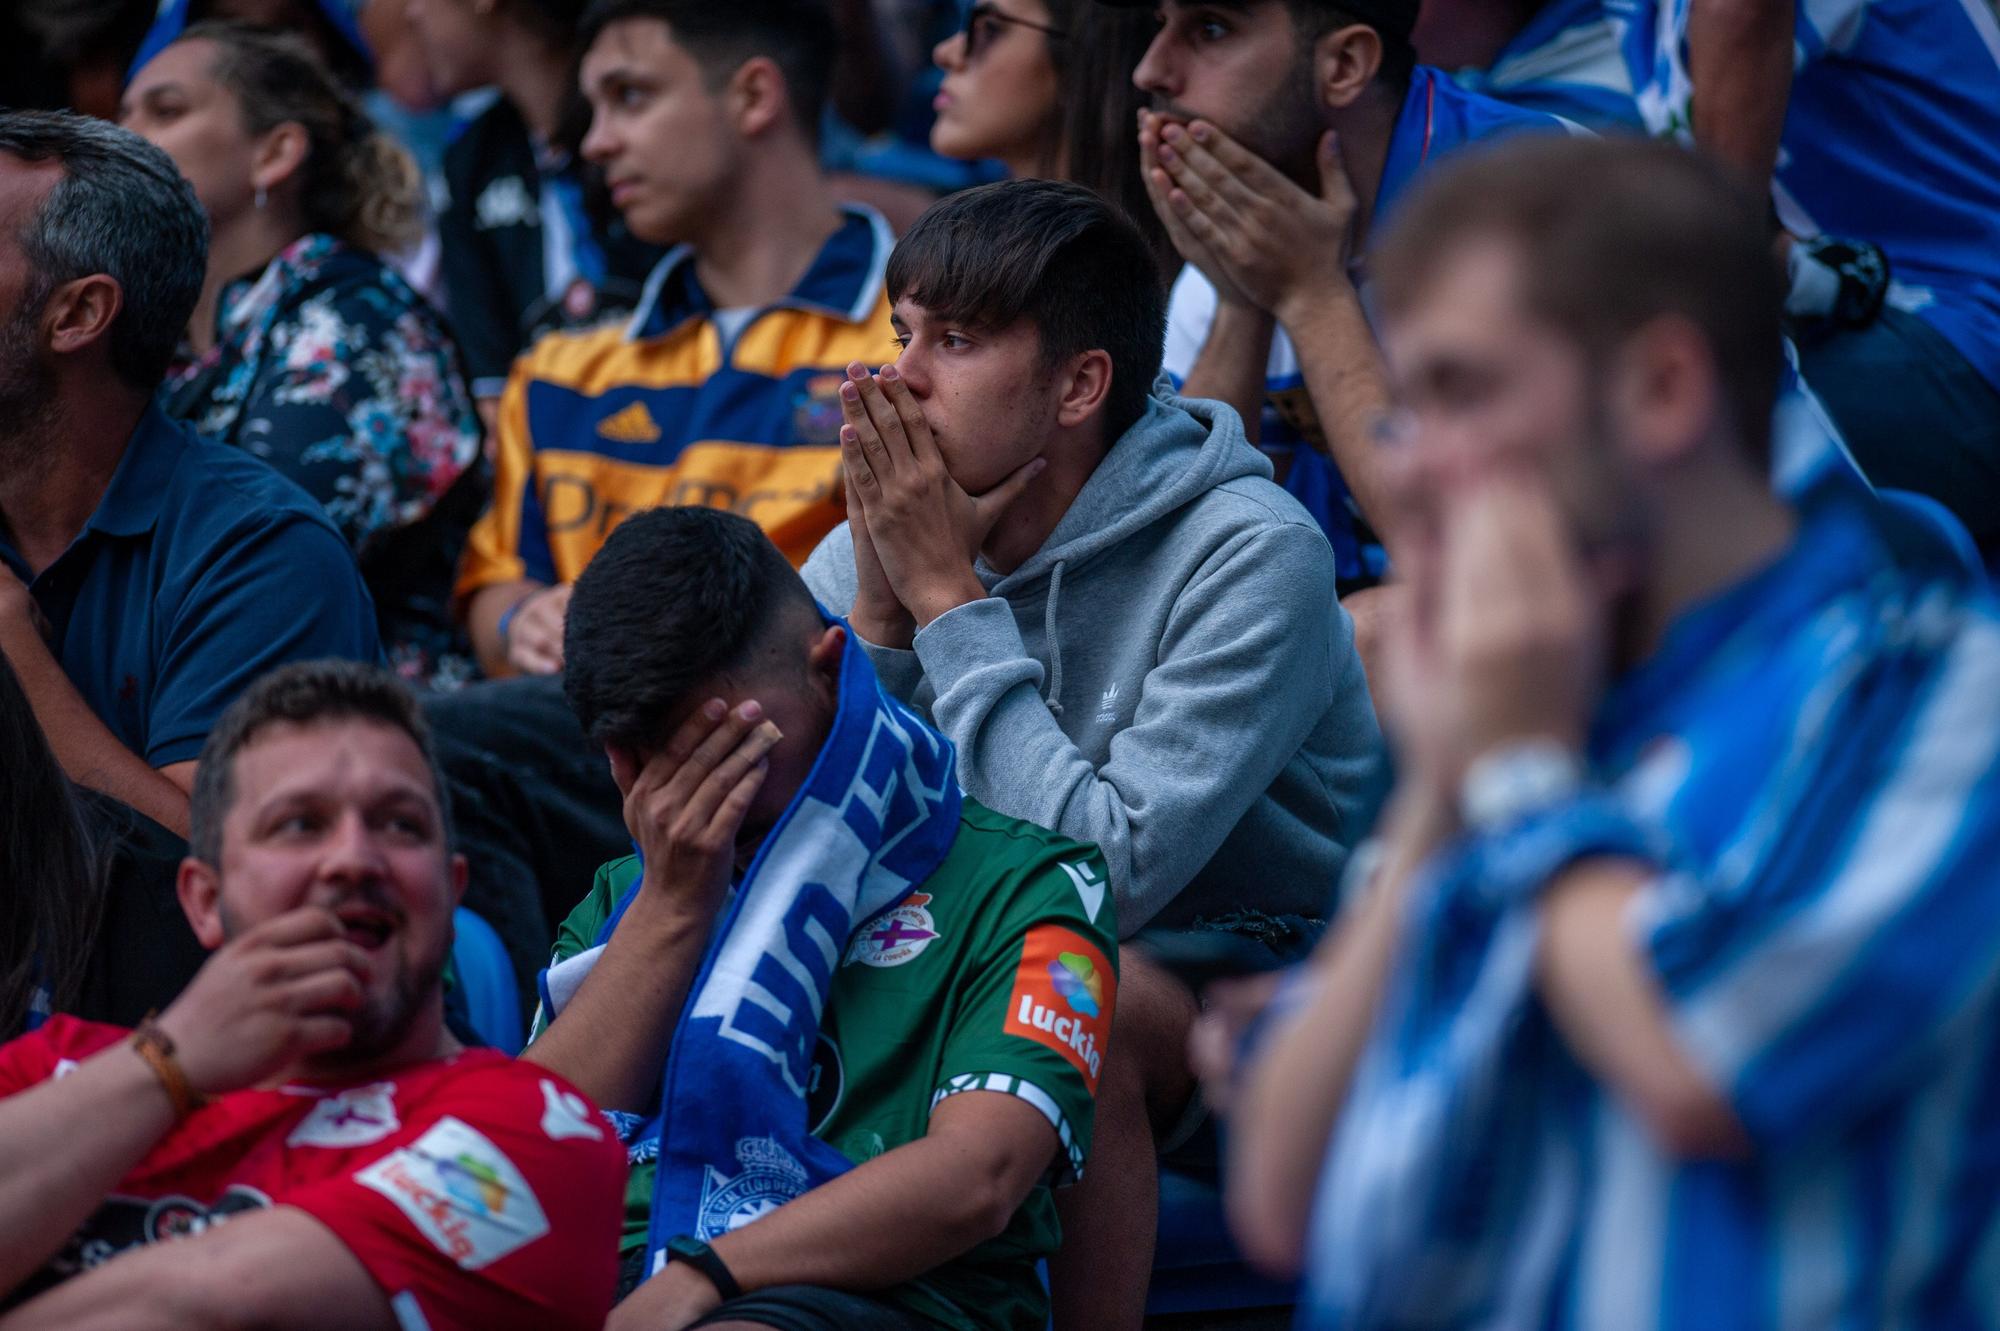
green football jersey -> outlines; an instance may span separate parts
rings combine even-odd
[[[1016,1095],[1046,1116],[1062,1145],[1054,1169],[1030,1194],[1002,1234],[916,1281],[877,1294],[945,1326],[969,1331],[1038,1330],[1047,1324],[1047,1300],[1034,1266],[1060,1242],[1052,1187],[1079,1175],[1090,1143],[1094,1101],[1116,995],[1117,932],[1105,866],[1095,848],[988,810],[967,798],[953,848],[934,874],[901,903],[856,931],[831,982],[809,1087],[808,1111],[815,1135],[858,1164],[922,1137],[934,1106],[952,1094],[980,1089]],[[630,856],[602,867],[590,893],[559,929],[555,961],[595,946],[605,921],[641,870]],[[621,1253],[640,1250],[646,1242],[656,1162],[648,1158],[632,1164]]]

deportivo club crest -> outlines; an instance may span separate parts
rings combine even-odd
[[[940,936],[934,926],[933,916],[925,909],[932,896],[917,891],[888,911],[867,922],[854,937],[845,961],[876,967],[894,967],[912,960]]]
[[[734,1150],[743,1170],[730,1178],[711,1165],[705,1167],[696,1236],[705,1241],[744,1226],[803,1194],[810,1187],[806,1169],[773,1137],[739,1139]]]

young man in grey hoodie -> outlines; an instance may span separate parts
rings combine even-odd
[[[1246,439],[1237,414],[1219,403],[1154,395],[1165,330],[1164,296],[1138,230],[1087,189],[1023,179],[963,192],[930,208],[892,254],[886,278],[901,355],[875,376],[856,363],[841,388],[850,521],[820,544],[802,571],[816,597],[849,620],[891,691],[925,710],[960,749],[960,779],[977,800],[1102,848],[1110,883],[1077,882],[1087,908],[1110,890],[1122,930],[1322,912],[1380,785],[1381,742],[1326,539]],[[1100,1085],[1097,1166],[1065,1211],[1065,1250],[1052,1273],[1059,1325],[1122,1325],[1136,1318],[1150,1269],[1158,1198],[1152,1152],[1192,1094],[1183,1051],[1195,999],[1181,983],[1127,951],[1108,1064]]]

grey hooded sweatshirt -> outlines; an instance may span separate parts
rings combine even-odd
[[[1347,616],[1336,600],[1334,555],[1316,523],[1280,486],[1231,409],[1213,401],[1156,396],[1139,422],[1117,441],[1040,550],[1006,576],[978,561],[975,572],[990,595],[940,616],[916,635],[912,652],[863,643],[890,692],[924,711],[957,746],[965,791],[992,809],[1098,845],[1108,863],[1120,934],[1246,909],[1322,915],[1383,778],[1383,747]],[[802,570],[809,588],[828,609],[846,615],[856,594],[852,540],[845,524],[824,539]]]

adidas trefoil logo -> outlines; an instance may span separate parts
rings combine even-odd
[[[1119,685],[1115,682],[1102,694],[1096,718],[1097,722],[1105,724],[1117,723],[1119,716]]]
[[[642,401],[635,401],[598,424],[597,433],[602,437],[615,442],[632,444],[653,443],[662,439],[662,431]]]

